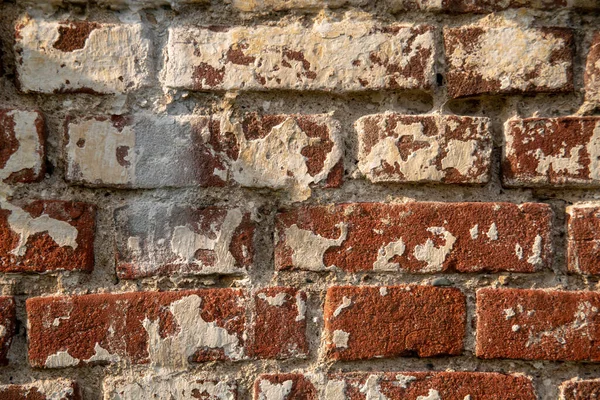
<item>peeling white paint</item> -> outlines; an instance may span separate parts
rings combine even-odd
[[[49,400],[60,400],[71,399],[75,393],[73,386],[73,382],[70,380],[62,378],[56,379],[35,381],[27,384],[19,385],[22,389],[24,398],[33,398],[40,395],[44,396],[44,399]],[[3,384],[0,389],[3,389]]]
[[[321,271],[328,270],[324,264],[323,259],[324,254],[330,247],[341,246],[347,237],[347,225],[344,223],[340,223],[335,226],[340,230],[340,236],[336,239],[328,239],[316,234],[309,230],[301,229],[295,224],[285,230],[285,245],[291,249],[292,253],[292,262],[294,266],[302,270]]]
[[[422,272],[428,272],[441,271],[443,268],[443,264],[446,258],[451,251],[456,240],[456,238],[448,231],[443,227],[431,227],[426,230],[438,236],[443,236],[445,243],[440,247],[436,247],[433,241],[428,238],[424,244],[415,246],[413,254],[416,259],[427,263],[426,267],[421,269]]]
[[[214,322],[205,322],[200,315],[201,298],[196,295],[190,295],[173,302],[168,306],[179,329],[176,334],[163,338],[160,333],[159,320],[152,321],[145,317],[142,324],[148,334],[148,351],[150,360],[153,365],[167,366],[185,368],[188,364],[188,358],[201,348],[222,349],[227,357],[233,360],[240,360],[243,355],[243,347],[235,334],[231,334],[224,328],[220,327]]]
[[[299,292],[295,295],[297,311],[298,313],[295,319],[296,322],[301,321],[305,319],[306,311],[306,303],[302,297],[302,294]]]
[[[518,242],[516,245],[515,243],[515,253],[518,259],[521,260],[523,259],[523,249]]]
[[[427,396],[419,396],[415,399],[418,400],[442,400],[440,396],[438,391],[434,389],[429,389],[428,394]]]
[[[345,394],[346,386],[346,382],[343,380],[329,380],[326,385],[325,389],[325,393],[324,400],[342,400],[346,399],[346,392]]]
[[[343,296],[342,303],[335,309],[333,313],[333,317],[338,317],[343,310],[344,309],[350,306],[352,303],[351,299],[345,296]]]
[[[14,122],[14,132],[15,138],[18,142],[18,148],[8,159],[3,168],[0,168],[0,182],[7,178],[13,173],[28,169],[31,169],[35,176],[39,174],[41,170],[43,161],[41,155],[42,148],[36,126],[36,121],[39,117],[39,113],[20,110],[12,110],[6,114]]]
[[[21,22],[16,47],[22,59],[22,63],[17,63],[17,69],[22,90],[26,92],[52,93],[57,90],[88,88],[101,93],[119,93],[138,89],[147,84],[151,63],[151,42],[143,36],[142,24],[102,24],[90,32],[83,48],[68,53],[53,47],[59,38],[59,28],[65,25],[58,22],[39,19],[24,18]]]
[[[416,380],[417,378],[411,375],[397,374],[395,377],[397,382],[400,387],[406,389],[410,383]]]
[[[259,395],[258,400],[288,400],[288,396],[291,392],[293,384],[293,380],[287,380],[279,384],[273,383],[267,380],[263,379],[259,383]]]
[[[342,330],[334,330],[332,338],[334,346],[337,348],[347,348],[348,346],[348,342],[350,334]]]
[[[265,301],[271,306],[275,306],[279,307],[283,306],[286,302],[287,293],[283,292],[279,292],[276,296],[268,296],[264,293],[259,293],[257,297]]]
[[[493,241],[498,240],[498,232],[497,227],[495,223],[492,223],[487,233],[486,234],[488,238],[488,239]]]
[[[381,393],[379,383],[380,377],[376,375],[370,374],[366,380],[364,385],[360,389],[360,393],[365,394],[365,400],[389,400],[386,396]]]
[[[79,364],[80,360],[71,356],[67,351],[59,351],[47,357],[45,363],[45,368],[61,368],[75,366]]]
[[[378,271],[398,271],[400,268],[400,264],[390,262],[391,259],[396,256],[402,256],[406,249],[406,247],[401,237],[397,240],[389,243],[379,249],[377,259],[373,265],[373,270]]]
[[[528,257],[527,262],[537,267],[541,267],[543,265],[543,261],[541,257],[542,249],[542,238],[540,235],[536,235],[533,246],[532,247],[532,252],[531,256]]]
[[[90,362],[102,362],[104,361],[114,363],[121,361],[119,355],[115,354],[111,354],[110,352],[103,348],[97,343],[96,343],[94,348],[96,353],[88,359],[83,361]]]
[[[388,291],[386,287],[380,287],[379,290],[380,295],[382,296],[386,296],[388,293]]]
[[[470,234],[472,239],[474,240],[478,238],[478,224],[475,224],[470,230]]]
[[[513,308],[507,308],[509,309],[504,309],[505,319],[508,320],[516,315],[515,310],[514,312]]]

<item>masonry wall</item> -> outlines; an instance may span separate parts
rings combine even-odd
[[[142,399],[369,400],[590,399],[600,397],[600,19],[598,0],[170,0],[16,0],[0,2],[0,364],[0,399]]]

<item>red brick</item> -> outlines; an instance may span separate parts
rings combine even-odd
[[[434,400],[439,399],[448,400],[483,399],[506,400],[538,400],[530,378],[524,376],[493,373],[465,372],[399,372],[377,373],[355,372],[357,373],[333,374],[329,375],[325,394],[333,396],[328,398],[343,400],[366,400],[374,398],[412,400]],[[343,391],[344,397],[334,396]]]
[[[285,374],[264,374],[259,376],[254,383],[254,400],[319,400],[319,392],[317,388],[310,379],[302,374],[290,373]]]
[[[91,364],[115,363],[121,360],[135,364],[144,364],[180,366],[187,365],[188,361],[197,362],[213,360],[239,360],[244,356],[245,308],[246,297],[244,291],[233,289],[207,289],[173,292],[138,292],[119,294],[100,294],[30,298],[26,303],[28,322],[29,361],[32,366],[53,368]]]
[[[15,33],[16,39],[15,47],[19,88],[24,92],[55,93],[81,93],[104,94],[131,92],[149,84],[149,73],[153,68],[150,55],[151,42],[143,32],[142,23],[108,24],[82,20],[60,21],[24,16],[16,25]]]
[[[0,385],[0,397],[4,400],[80,400],[82,399],[78,385],[74,382],[63,378],[52,380],[48,380],[36,381],[28,384],[18,385],[14,384],[8,385]]]
[[[64,270],[75,271],[92,271],[94,262],[94,244],[96,207],[90,204],[77,202],[53,200],[42,200],[34,201],[22,206],[0,199],[0,272],[44,272]]]
[[[440,288],[424,286],[363,286],[359,287],[341,286],[328,288],[324,309],[326,346],[328,357],[337,360],[353,360],[401,356],[412,356],[427,357],[443,355],[458,355],[462,352],[465,329],[466,311],[465,299],[460,290],[453,288]]]
[[[142,203],[136,202],[115,211],[116,270],[119,278],[130,279],[161,275],[243,274],[252,264],[254,253],[254,236],[255,224],[251,219],[250,213],[236,208],[226,208],[212,207],[201,209],[156,202],[152,203]]]
[[[485,288],[477,291],[477,334],[476,355],[481,358],[506,358],[532,360],[593,361],[600,361],[600,349],[596,344],[600,338],[600,317],[597,312],[600,305],[600,292],[572,292],[552,290],[499,289]]]
[[[215,28],[190,26],[174,26],[170,28],[165,65],[165,85],[170,88],[206,91],[241,90],[308,90],[338,92],[391,89],[402,89],[431,90],[434,77],[435,40],[433,27],[426,25],[403,25],[399,24],[383,25],[377,22],[356,18],[339,21],[319,20],[312,25],[293,23],[282,26],[240,26]]]
[[[489,118],[479,118],[435,115],[417,116],[404,115],[393,113],[363,116],[354,124],[358,134],[358,167],[361,173],[374,182],[432,182],[455,183],[486,183],[489,179],[492,144]]]
[[[308,346],[306,334],[306,294],[293,288],[273,287],[260,290],[254,295],[255,309],[254,315],[252,340],[249,346],[249,356],[257,358],[282,359],[292,357],[302,357],[308,355]]]
[[[13,337],[16,333],[16,310],[14,298],[7,296],[0,296],[0,365],[7,365],[9,360],[7,356]]]
[[[65,136],[66,179],[73,183],[91,186],[136,188],[183,187],[191,186],[216,187],[233,185],[286,191],[293,199],[303,200],[309,197],[313,186],[337,187],[341,184],[343,172],[343,141],[340,124],[328,114],[298,115],[262,115],[248,113],[239,118],[226,114],[210,116],[175,116],[142,114],[122,117],[106,116],[68,118]]]
[[[600,399],[600,380],[580,380],[576,378],[574,379],[563,383],[560,388],[561,390],[561,395],[560,400],[593,400]]]
[[[0,109],[0,179],[5,183],[22,183],[35,182],[43,179],[45,170],[45,124],[40,112],[9,109]]]
[[[461,272],[504,271],[532,272],[551,265],[551,231],[552,213],[549,205],[532,203],[518,205],[509,203],[419,203],[397,204],[369,203],[351,203],[337,205],[295,208],[277,215],[276,230],[275,264],[278,269],[296,269],[321,271],[338,269],[350,272],[374,270],[379,271],[403,271],[427,273],[457,271]]]
[[[517,8],[528,8],[547,11],[556,10],[561,10],[566,8],[585,9],[592,9],[599,8],[595,0],[510,0],[506,1],[492,0],[444,0],[440,1],[420,0],[388,0],[393,11],[408,10],[441,11],[451,13],[488,13]]]
[[[585,95],[585,99],[597,106],[600,106],[600,31],[594,34],[587,57],[586,68],[584,73]]]
[[[600,187],[600,117],[564,117],[562,118],[534,118],[509,120],[505,125],[505,146],[502,165],[503,183],[508,186],[545,187],[559,186],[580,187]]]
[[[600,274],[600,206],[586,205],[572,206],[567,208],[568,253],[568,269],[570,272],[594,275]]]
[[[565,28],[524,28],[512,26],[494,27],[472,25],[456,28],[445,28],[444,39],[448,69],[446,77],[449,95],[454,98],[474,95],[552,92],[565,92],[573,90],[573,32]]]

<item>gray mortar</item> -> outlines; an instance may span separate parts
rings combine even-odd
[[[443,86],[432,95],[407,92],[375,92],[340,95],[285,91],[242,93],[227,96],[223,93],[163,92],[157,79],[154,86],[123,96],[97,96],[81,94],[40,95],[19,93],[14,86],[15,57],[12,51],[15,20],[25,11],[25,6],[0,2],[0,38],[4,71],[0,79],[0,108],[41,109],[46,119],[48,134],[48,161],[53,167],[43,182],[20,186],[15,192],[15,199],[63,199],[87,201],[98,205],[94,273],[50,273],[43,275],[4,274],[0,278],[1,294],[16,296],[19,329],[9,353],[10,365],[0,369],[0,383],[26,383],[38,379],[64,377],[78,380],[84,391],[84,399],[102,399],[102,381],[104,377],[137,371],[152,371],[150,366],[115,365],[45,370],[29,368],[27,356],[25,299],[40,295],[216,287],[237,287],[258,288],[280,285],[299,287],[308,292],[307,314],[310,355],[305,359],[273,361],[213,362],[193,365],[188,371],[215,377],[229,376],[239,382],[242,399],[251,399],[253,381],[261,373],[304,371],[401,371],[448,370],[519,372],[531,376],[541,399],[556,399],[558,384],[573,377],[588,378],[600,377],[600,365],[592,363],[498,360],[480,360],[474,356],[475,290],[488,286],[595,290],[600,288],[599,279],[567,274],[565,264],[565,207],[577,201],[600,200],[600,190],[528,190],[503,188],[499,179],[503,121],[513,116],[560,116],[575,114],[583,102],[583,68],[591,34],[600,24],[600,15],[570,11],[543,12],[532,11],[537,26],[568,26],[576,29],[575,92],[569,94],[489,97],[450,101]],[[146,111],[176,114],[192,112],[202,114],[222,111],[229,101],[236,112],[265,111],[263,106],[269,102],[268,113],[331,113],[341,121],[347,150],[345,155],[346,181],[339,189],[315,189],[307,204],[365,201],[386,202],[422,201],[473,201],[544,202],[550,204],[555,212],[554,237],[554,258],[552,269],[533,274],[506,273],[494,274],[466,274],[452,273],[435,275],[366,272],[354,273],[275,272],[273,266],[273,241],[274,215],[278,208],[290,206],[284,194],[238,188],[131,190],[94,189],[67,185],[64,181],[64,163],[61,150],[64,118],[68,112],[81,115]],[[464,354],[458,357],[377,359],[357,362],[328,362],[320,352],[323,317],[322,310],[326,287],[340,284],[365,285],[428,284],[441,275],[466,294],[468,305],[468,329]],[[223,276],[166,278],[148,278],[130,281],[118,280],[115,273],[112,210],[127,203],[150,199],[193,204],[197,206],[254,204],[259,222],[256,237],[256,259],[247,279]],[[491,117],[495,144],[491,182],[482,187],[430,185],[375,184],[350,178],[356,169],[357,138],[352,126],[360,116],[390,110],[411,114],[439,111],[467,115]],[[169,24],[228,25],[285,24],[299,20],[309,23],[317,14],[301,12],[239,14],[216,0],[209,6],[189,6],[177,13],[167,8],[139,12],[154,38],[157,74],[161,69]],[[362,8],[384,22],[429,23],[438,26],[457,26],[473,23],[486,16],[473,14],[451,15],[413,12],[390,14],[384,4],[376,3]],[[55,16],[114,22],[131,15],[89,7],[70,6],[56,12]],[[437,70],[443,72],[444,65],[442,35],[437,31]],[[341,16],[348,8],[326,11],[332,16]]]

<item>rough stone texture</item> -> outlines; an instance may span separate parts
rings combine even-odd
[[[249,213],[237,208],[229,208],[212,207],[200,209],[187,206],[178,206],[154,202],[152,203],[134,203],[116,210],[115,217],[116,270],[119,277],[126,279],[162,275],[170,276],[179,275],[242,274],[251,266],[255,252],[254,243],[255,224]]]
[[[597,312],[600,305],[600,292],[586,291],[535,290],[517,289],[501,289],[485,288],[477,290],[477,324],[476,355],[481,358],[505,358],[530,360],[593,361],[600,361],[600,349],[596,344],[600,335],[600,317]]]
[[[402,204],[354,203],[327,206],[299,207],[278,214],[276,221],[275,263],[277,268],[322,271],[338,269],[351,272],[372,270],[382,272],[404,271],[426,273],[457,271],[461,272],[502,271],[534,272],[550,265],[552,251],[551,242],[552,213],[548,205],[532,203],[518,205],[507,203],[424,203]]]
[[[4,366],[8,364],[8,352],[14,336],[16,332],[16,307],[14,298],[9,296],[0,296],[0,365]],[[1,388],[0,393],[2,393]]]
[[[150,60],[151,42],[144,37],[142,24],[103,24],[86,21],[49,21],[26,16],[16,26],[16,38],[17,70],[20,89],[25,92],[56,93],[80,92],[87,93],[116,93],[129,92],[145,86],[152,66]]]
[[[238,118],[225,114],[212,117],[192,116],[167,116],[137,115],[133,117],[94,117],[68,120],[64,147],[67,160],[67,179],[74,183],[107,187],[150,188],[164,187],[241,185],[247,187],[264,187],[287,192],[292,199],[301,200],[310,197],[312,185],[319,184],[332,187],[339,186],[344,171],[341,161],[343,149],[339,122],[327,114],[303,115],[260,115],[254,113]]]
[[[573,90],[573,33],[570,29],[549,27],[541,28],[526,28],[517,26],[493,27],[472,25],[455,28],[444,28],[444,40],[446,53],[448,94],[453,98],[485,94],[504,94],[550,92],[567,92]]]
[[[45,167],[45,126],[43,118],[40,112],[11,109],[0,109],[0,180],[5,183],[27,183],[39,181],[44,177]]]
[[[285,374],[264,374],[259,376],[254,383],[254,400],[318,400],[318,390],[310,379],[302,374],[290,373]]]
[[[7,400],[82,400],[81,394],[77,384],[71,380],[59,378],[60,379],[36,381],[32,383],[19,385],[15,384],[9,385],[0,385],[0,398]]]
[[[29,331],[29,362],[34,367],[57,368],[90,364],[103,364],[123,361],[135,364],[148,364],[163,366],[184,366],[190,362],[200,362],[214,360],[238,360],[244,357],[245,307],[246,297],[243,291],[235,289],[206,289],[174,292],[138,292],[119,294],[95,294],[91,295],[29,298],[26,303]]]
[[[600,207],[589,205],[575,205],[567,208],[568,251],[567,265],[570,272],[594,275],[600,274]]]
[[[432,27],[424,25],[408,26],[394,24],[385,26],[369,21],[345,20],[338,22],[321,19],[309,27],[296,23],[284,26],[230,27],[220,29],[198,28],[190,26],[170,28],[167,49],[165,84],[169,87],[204,91],[211,90],[262,90],[275,89],[331,91],[338,92],[389,89],[410,89],[429,90],[433,85],[435,48]]]
[[[600,31],[594,34],[587,57],[586,67],[584,75],[585,93],[585,99],[596,106],[600,106]]]
[[[306,334],[306,294],[293,288],[283,288],[273,287],[258,291],[254,296],[255,308],[255,319],[253,323],[253,333],[249,353],[251,357],[279,359],[307,356],[308,350],[308,344]]]
[[[359,119],[355,124],[359,142],[358,165],[360,172],[373,182],[421,182],[472,183],[481,184],[489,181],[492,144],[489,118],[477,118],[435,115],[425,116],[413,116],[387,113],[366,116]]]
[[[0,272],[36,272],[40,273],[63,270],[72,271],[89,271],[93,270],[96,206],[87,203],[53,200],[37,200],[24,205],[14,204],[0,197]]]
[[[444,355],[458,355],[462,353],[466,319],[466,309],[465,298],[459,289],[451,288],[440,288],[424,286],[336,286],[328,289],[324,308],[326,351],[329,358],[336,360],[355,360],[404,356],[430,357]]]
[[[217,381],[198,378],[195,374],[159,374],[148,373],[140,376],[108,377],[103,381],[104,400],[131,400],[152,399],[193,400],[197,399],[208,400],[238,400],[237,384],[232,381],[223,380]]]
[[[594,400],[600,398],[600,380],[583,380],[573,379],[573,380],[565,382],[561,385],[561,395],[560,400]]]
[[[278,11],[295,9],[316,10],[327,8],[336,8],[347,4],[358,5],[366,4],[368,0],[225,0],[228,2],[237,10],[245,12],[259,12]]]
[[[503,183],[508,186],[542,187],[547,186],[600,187],[600,117],[564,117],[562,118],[541,118],[511,119],[505,123],[505,144],[502,167],[502,175]]]

